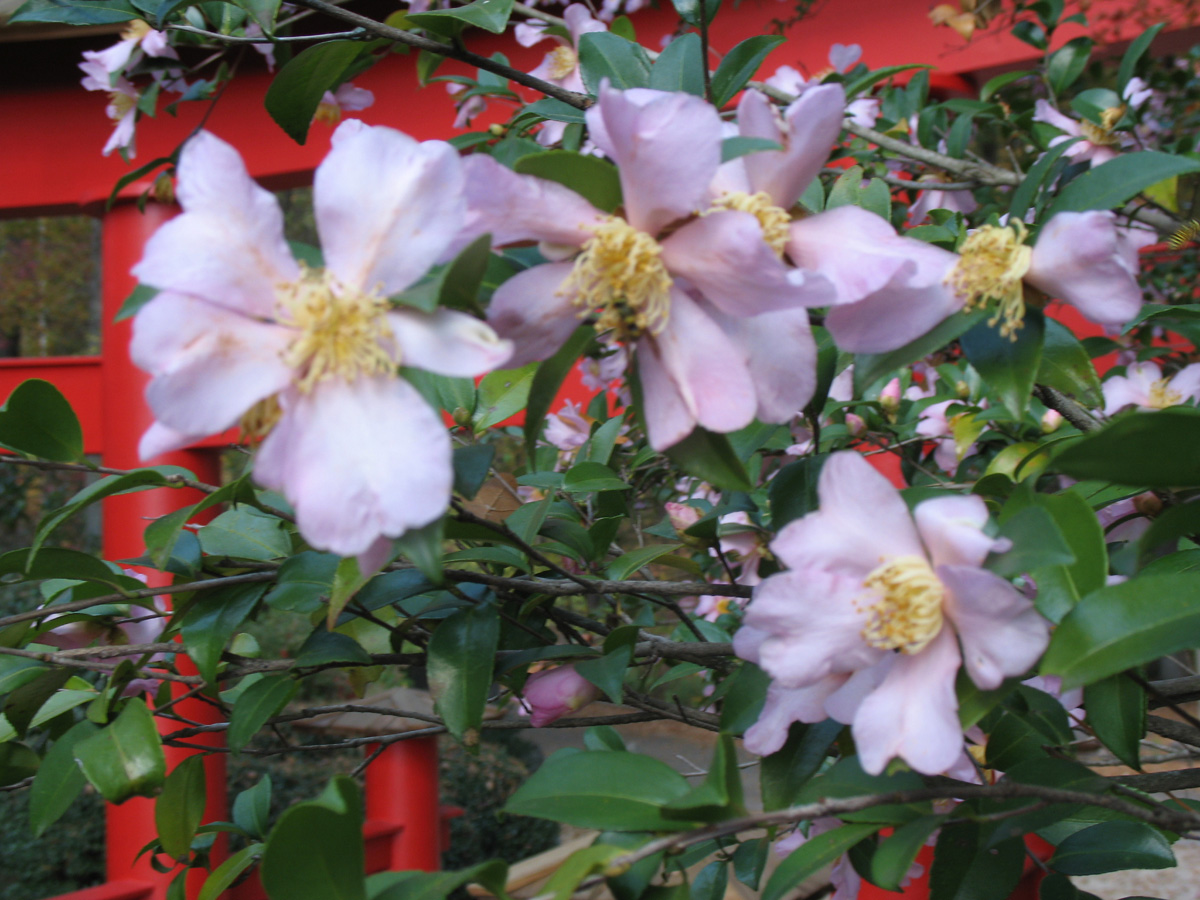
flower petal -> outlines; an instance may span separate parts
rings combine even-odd
[[[754,216],[746,212],[722,211],[689,222],[662,243],[662,260],[671,273],[685,277],[707,299],[730,316],[747,316],[804,306],[823,306],[835,301],[835,292],[831,283],[821,275],[790,268],[781,261],[764,239],[761,226]]]
[[[207,434],[184,434],[169,428],[159,422],[155,422],[149,427],[140,440],[138,449],[139,457],[144,463],[149,463],[159,456],[185,447],[207,436]]]
[[[953,624],[962,643],[965,666],[975,684],[985,690],[997,688],[1005,677],[1023,674],[1038,660],[1049,642],[1049,624],[1036,610],[1031,601],[1023,596],[1008,582],[991,572],[974,567],[957,565],[941,565],[935,570],[947,589],[944,611]]]
[[[831,84],[810,88],[786,109],[787,134],[782,137],[785,150],[747,154],[745,165],[755,191],[765,191],[777,206],[790,210],[807,186],[817,177],[841,131],[845,107],[845,94],[841,85]],[[761,93],[752,90],[745,93],[738,109],[739,129],[743,135],[780,141],[778,127],[767,121],[777,115],[770,101]]]
[[[963,737],[958,717],[955,681],[960,659],[958,648],[952,629],[944,628],[923,651],[913,655],[900,654],[881,684],[860,705],[852,725],[852,732],[862,768],[870,774],[879,774],[893,757],[900,757],[913,769],[923,774],[936,775],[954,766],[962,752]]]
[[[358,289],[381,288],[382,295],[396,294],[417,280],[435,260],[442,258],[464,224],[466,212],[461,165],[457,152],[448,144],[438,141],[419,142],[393,128],[364,126],[361,122],[349,121],[337,127],[330,152],[313,175],[315,217],[327,265],[345,284]]]
[[[863,458],[852,450],[832,454],[825,464],[818,479],[819,510],[787,524],[771,544],[772,551],[792,569],[817,567],[863,579],[885,559],[897,556],[924,556],[924,552],[906,505],[897,490]]]
[[[1003,552],[1011,547],[1011,542],[1006,539],[995,539],[984,533],[983,527],[988,521],[987,507],[982,498],[975,496],[948,496],[922,502],[915,508],[913,515],[917,528],[934,565],[981,566],[990,552]]]
[[[435,413],[406,381],[393,377],[381,376],[353,381],[329,380],[319,383],[311,393],[283,395],[283,416],[262,444],[255,465],[255,478],[264,486],[281,492],[294,506],[301,535],[314,547],[350,557],[370,552],[379,537],[395,537],[436,520],[444,511],[449,501],[453,477],[448,433]]]
[[[1132,254],[1119,237],[1112,213],[1099,211],[1058,213],[1043,226],[1033,250],[1031,265],[1026,277],[1029,282],[1051,296],[1072,304],[1088,319],[1103,325],[1124,325],[1141,310],[1142,294],[1135,277],[1137,270],[1136,250]]]
[[[927,333],[943,321],[962,309],[965,301],[941,281],[925,282],[905,278],[901,274],[879,291],[856,303],[832,307],[824,322],[841,350],[856,353],[882,353],[897,349]]]
[[[267,319],[273,315],[276,285],[296,279],[298,268],[284,239],[282,214],[275,197],[252,181],[237,150],[204,130],[186,142],[179,160],[177,195],[185,213],[162,225],[147,242],[144,257],[131,271],[141,282],[162,289],[192,295],[249,315]]]
[[[696,427],[696,419],[664,364],[655,343],[650,340],[644,339],[638,342],[636,355],[638,372],[642,387],[642,397],[647,429],[647,439],[652,447],[661,450],[674,445],[688,436]]]
[[[619,91],[603,83],[598,102],[585,113],[590,134],[598,147],[618,165],[628,221],[636,228],[655,236],[665,225],[696,212],[705,204],[710,183],[721,162],[721,122],[715,109],[700,98],[687,94],[641,89]]]
[[[1179,371],[1169,380],[1169,389],[1181,395],[1184,402],[1200,398],[1200,363],[1192,363]]]
[[[717,311],[712,312],[713,317],[741,351],[754,381],[757,399],[757,418],[767,423],[785,423],[795,417],[811,399],[816,385],[816,366],[817,352],[806,309],[793,309],[753,316],[741,317],[726,316]]]
[[[574,264],[568,262],[543,264],[526,270],[509,279],[496,290],[488,310],[488,323],[500,337],[513,341],[514,350],[508,361],[510,367],[519,367],[535,360],[543,360],[554,354],[580,324],[579,309],[572,304],[573,295],[564,286]]]
[[[475,154],[464,160],[468,206],[467,225],[462,242],[466,243],[485,233],[491,233],[493,245],[502,246],[516,241],[533,240],[568,246],[580,246],[592,236],[592,227],[605,216],[576,192],[558,183],[514,172],[487,155]]]
[[[292,380],[293,370],[283,362],[282,355],[296,334],[289,329],[248,318],[219,306],[179,294],[161,293],[140,310],[135,319],[130,350],[134,362],[153,376],[146,390],[146,400],[160,422],[178,433],[200,437],[219,432],[235,425],[242,414],[257,402],[283,390]]]
[[[806,688],[788,689],[774,681],[768,686],[765,703],[757,721],[744,733],[744,746],[750,752],[764,757],[779,750],[786,744],[790,725],[795,722],[811,723],[824,721],[827,717],[824,708],[825,699],[845,682],[846,675],[832,675]]]
[[[503,365],[512,354],[512,342],[499,338],[487,324],[472,316],[448,309],[440,308],[429,314],[413,310],[396,310],[388,314],[387,319],[399,348],[401,365],[418,367],[442,375],[464,377],[478,376]]]
[[[1132,404],[1141,407],[1148,407],[1150,403],[1150,392],[1154,382],[1162,379],[1162,372],[1158,365],[1151,361],[1131,363],[1126,369],[1126,374],[1112,376],[1103,383],[1102,388],[1105,401],[1104,415],[1112,415],[1125,406]]]

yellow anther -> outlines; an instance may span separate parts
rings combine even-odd
[[[758,220],[766,243],[773,249],[777,256],[782,257],[789,238],[789,230],[792,220],[787,211],[773,204],[770,196],[764,192],[749,194],[742,192],[726,192],[716,199],[708,213],[724,210],[740,211],[750,213]]]
[[[121,33],[120,38],[124,41],[141,40],[152,30],[150,25],[145,20],[133,20]]]
[[[135,107],[139,98],[120,92],[111,92],[109,95],[109,104],[106,111],[110,119],[114,121],[119,121]]]
[[[1152,384],[1149,391],[1147,405],[1156,409],[1163,409],[1181,404],[1184,399],[1182,393],[1171,389],[1168,384],[1168,379],[1163,378],[1156,381]]]
[[[883,563],[869,574],[863,583],[865,589],[883,595],[877,602],[870,606],[868,622],[862,633],[864,640],[870,645],[881,649],[896,650],[908,654],[918,653],[937,636],[943,625],[944,587],[926,560],[918,556],[900,556]]]
[[[384,347],[393,343],[392,331],[384,314],[388,308],[388,301],[376,293],[353,290],[340,283],[332,273],[322,269],[310,269],[302,263],[300,279],[277,287],[276,295],[279,321],[301,332],[284,352],[284,361],[299,372],[296,387],[303,392],[309,391],[320,381],[332,378],[353,381],[359,377],[392,373],[398,362]]]
[[[577,68],[578,58],[574,50],[570,46],[560,45],[549,54],[549,63],[548,72],[550,79],[559,80],[566,78]]]
[[[1123,117],[1126,111],[1125,106],[1107,108],[1101,114],[1101,121],[1099,125],[1085,119],[1080,124],[1080,132],[1090,143],[1098,145],[1111,146],[1119,143],[1119,136],[1114,133],[1115,126]]]
[[[1032,248],[1024,244],[1026,229],[1023,223],[1015,222],[1009,227],[985,225],[970,234],[961,248],[961,258],[945,280],[964,301],[968,310],[984,306],[990,297],[998,301],[997,313],[988,321],[991,326],[1000,325],[1000,335],[1016,340],[1016,330],[1022,328],[1025,309],[1022,279],[1031,266]]]
[[[671,279],[661,259],[662,247],[655,239],[616,217],[608,217],[593,229],[593,237],[586,242],[561,290],[576,295],[573,302],[582,308],[581,317],[597,312],[596,328],[600,331],[614,331],[621,340],[635,340],[645,333],[659,334],[666,325],[669,316]]]

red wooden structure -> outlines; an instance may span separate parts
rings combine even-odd
[[[0,26],[0,172],[0,219],[53,214],[88,214],[102,219],[103,352],[97,357],[0,359],[0,398],[29,376],[51,380],[70,399],[82,422],[87,453],[99,455],[104,466],[137,467],[136,444],[152,418],[141,397],[146,378],[128,358],[129,322],[113,323],[112,318],[134,285],[128,269],[140,258],[145,240],[173,212],[152,202],[143,214],[130,201],[148,186],[132,184],[114,208],[105,212],[104,199],[127,168],[118,158],[99,156],[110,129],[102,98],[79,89],[75,67],[80,49],[103,47],[115,39],[116,27],[82,39],[74,28]],[[966,45],[949,29],[933,29],[927,18],[930,0],[828,0],[791,32],[763,69],[790,63],[812,72],[824,68],[831,43],[859,43],[871,68],[916,61],[936,62],[935,86],[970,91],[995,70],[1030,62],[1031,48],[1004,34],[985,34]],[[433,738],[395,742],[368,768],[368,857],[372,868],[437,868],[441,842],[437,790],[437,751]],[[304,185],[328,148],[329,128],[315,124],[306,146],[295,145],[266,115],[261,100],[271,78],[266,71],[248,72],[249,58],[211,113],[206,126],[241,150],[252,174],[274,189]],[[107,809],[108,884],[71,895],[74,900],[163,900],[169,879],[133,855],[155,835],[152,800],[137,799]],[[450,100],[439,88],[419,89],[412,58],[394,55],[357,81],[377,94],[376,104],[361,114],[365,122],[395,126],[421,139],[451,136],[454,113]],[[193,500],[180,491],[161,489],[107,499],[103,511],[104,557],[112,559],[140,556],[145,523]],[[726,3],[713,34],[713,48],[722,53],[744,38],[768,31],[771,19],[787,17],[791,6],[771,0],[748,0],[736,8]],[[138,139],[139,162],[167,155],[200,122],[201,104],[184,104],[177,116],[143,121]],[[156,460],[188,467],[203,481],[219,481],[218,438]],[[227,818],[224,756],[212,753],[206,760],[209,792],[206,820]],[[634,16],[641,41],[652,47],[678,23],[669,5]],[[473,48],[485,54],[502,48],[515,66],[530,70],[540,61],[544,48],[523,49],[502,38],[473,39]],[[192,700],[179,711],[199,723],[214,721],[214,708]],[[1160,46],[1186,47],[1200,36],[1194,28],[1160,37]],[[1055,38],[1062,43],[1083,31],[1068,25]],[[190,751],[168,750],[172,765]],[[447,63],[444,72],[464,71],[462,65]],[[1128,39],[1139,29],[1131,25],[1121,37]],[[236,900],[254,900],[248,888]]]

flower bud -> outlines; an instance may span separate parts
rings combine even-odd
[[[894,418],[899,407],[901,396],[901,387],[899,378],[892,378],[884,387],[881,391],[879,398],[880,405],[889,419]]]
[[[597,699],[601,695],[598,688],[578,674],[573,665],[565,665],[532,674],[526,682],[523,693],[523,700],[530,713],[530,722],[535,727],[543,727]]]
[[[1152,519],[1162,511],[1163,505],[1162,500],[1152,492],[1148,491],[1133,497],[1133,504],[1138,513]]]
[[[859,415],[852,413],[847,413],[845,417],[845,424],[851,436],[856,437],[860,437],[866,432],[867,428],[865,420]]]
[[[172,204],[176,202],[176,196],[174,182],[171,176],[168,172],[161,172],[155,180],[151,189],[151,194],[156,201],[163,204]]]
[[[964,380],[960,380],[955,383],[955,392],[957,397],[964,400],[968,399],[970,396],[970,387]]]
[[[465,427],[470,425],[472,417],[470,411],[462,407],[456,407],[452,414],[452,418],[456,425]]]
[[[1045,412],[1041,419],[1041,429],[1043,433],[1048,434],[1052,433],[1060,427],[1063,421],[1063,416],[1055,410],[1051,409]]]

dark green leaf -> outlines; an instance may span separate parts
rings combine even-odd
[[[489,687],[493,677],[492,667],[499,636],[499,617],[496,607],[488,605],[472,607],[457,611],[438,624],[428,645],[428,675],[430,688],[437,710],[451,733],[469,746],[477,743]]]
[[[771,528],[777,532],[789,522],[815,511],[818,507],[817,484],[820,471],[826,457],[817,456],[803,458],[782,468],[771,481],[768,492],[771,515]]]
[[[196,900],[217,900],[228,890],[244,871],[252,865],[262,853],[263,844],[253,843],[241,849],[222,862],[207,878]],[[186,871],[181,873],[187,875]]]
[[[180,621],[180,628],[184,644],[199,673],[210,683],[215,681],[217,667],[224,648],[237,629],[242,625],[266,590],[267,585],[253,583],[217,589],[197,596]]]
[[[1043,567],[1060,565],[1067,566],[1075,563],[1076,558],[1069,545],[1065,540],[1053,516],[1045,509],[1038,505],[1024,508],[1001,522],[1000,536],[1012,540],[1012,548],[1005,553],[989,557],[986,567],[1003,577],[1014,577]]]
[[[268,896],[290,900],[366,900],[364,872],[365,856],[362,832],[364,818],[359,788],[349,776],[339,775],[334,778],[319,799],[293,805],[281,815],[266,842],[260,872],[263,887]]]
[[[204,553],[210,556],[264,561],[287,557],[291,551],[291,541],[283,521],[276,517],[259,512],[251,507],[240,506],[222,513],[198,531],[198,537]]]
[[[1161,22],[1152,26],[1132,41],[1121,61],[1117,77],[1117,91],[1123,93],[1128,83],[1135,73],[1138,62],[1149,48],[1152,42],[1165,26],[1166,22]]]
[[[988,318],[989,314],[985,309],[953,314],[929,332],[900,348],[881,354],[855,354],[855,394],[860,395],[868,387],[880,378],[896,369],[901,368],[943,347]]]
[[[366,48],[363,43],[355,41],[330,41],[306,48],[286,63],[275,77],[265,95],[264,104],[269,114],[289,136],[299,144],[305,143],[310,125],[325,92],[336,88],[358,62]]]
[[[475,0],[467,5],[418,13],[406,13],[407,20],[421,28],[428,28],[443,34],[457,35],[466,24],[478,27],[495,34],[500,34],[505,31],[512,10],[513,0]]]
[[[563,150],[551,150],[522,157],[513,165],[516,172],[556,182],[569,188],[582,196],[598,209],[610,213],[622,203],[622,189],[617,168],[611,163],[594,156],[581,154]]]
[[[1053,319],[1045,320],[1045,331],[1042,354],[1036,377],[1038,383],[1052,387],[1079,400],[1085,405],[1091,407],[1103,405],[1103,397],[1099,380],[1086,350],[1069,329]]]
[[[524,113],[533,113],[551,120],[577,124],[585,123],[584,111],[555,98],[546,97],[524,107]]]
[[[141,17],[139,13],[127,0],[88,0],[84,2],[71,2],[67,0],[29,0],[8,19],[8,24],[23,22],[46,22],[73,25],[105,25],[123,22]]]
[[[1132,768],[1140,770],[1140,742],[1146,733],[1146,694],[1134,680],[1120,673],[1085,687],[1084,704],[1087,711],[1087,720],[1100,740],[1119,758]]]
[[[111,803],[119,803],[135,795],[151,796],[161,787],[166,771],[166,760],[152,714],[140,698],[130,699],[115,721],[99,732],[76,743],[72,751],[88,781]]]
[[[720,722],[722,731],[739,735],[743,733],[756,722],[765,702],[767,688],[771,679],[756,665],[750,662],[744,662],[729,678],[725,687]]]
[[[664,810],[668,816],[689,820],[716,821],[746,814],[743,798],[741,778],[734,739],[729,733],[723,733],[719,736],[705,779],[687,794],[665,806]]]
[[[29,803],[30,824],[35,836],[39,837],[65,813],[86,784],[86,779],[74,757],[74,748],[77,743],[93,735],[99,730],[96,725],[86,719],[77,723],[57,740],[45,755],[30,790]]]
[[[799,791],[819,769],[844,726],[831,718],[823,722],[809,725],[793,723],[790,729],[787,742],[780,750],[763,758],[760,776],[763,808],[768,811],[785,808],[794,804]]]
[[[566,377],[589,344],[594,340],[594,329],[589,326],[581,326],[574,332],[561,349],[538,366],[529,391],[524,428],[526,452],[531,459],[535,456],[536,446],[552,404]]]
[[[277,715],[294,696],[299,684],[288,675],[265,676],[241,693],[230,715],[227,739],[229,747],[236,752],[240,751],[271,717]],[[357,642],[350,641],[357,647]]]
[[[453,452],[454,482],[454,491],[468,500],[474,498],[487,477],[495,454],[495,446],[487,444],[475,444],[462,447],[456,447]]]
[[[611,580],[622,581],[628,578],[639,569],[659,558],[680,549],[681,544],[657,544],[643,547],[627,552],[617,559],[610,563],[607,569],[607,577]]]
[[[595,32],[582,35],[578,43],[578,54],[580,74],[589,93],[597,94],[604,79],[608,80],[612,88],[621,90],[649,86],[651,62],[643,48],[639,45],[610,32]]]
[[[625,673],[632,659],[632,646],[625,645],[608,652],[601,658],[588,660],[577,663],[575,667],[578,673],[605,693],[612,702],[619,705],[623,702],[623,683]]]
[[[119,322],[132,317],[148,302],[158,295],[159,290],[146,285],[139,284],[124,301],[120,309],[113,319],[114,322]]]
[[[1046,78],[1054,95],[1060,95],[1076,81],[1083,72],[1089,60],[1094,43],[1089,37],[1078,37],[1069,41],[1050,56],[1046,64]]]
[[[1075,557],[1075,563],[1053,563],[1065,565],[1078,595],[1083,596],[1105,585],[1108,572],[1108,556],[1102,527],[1087,501],[1078,493],[1069,491],[1059,494],[1036,494],[1036,503],[1052,516],[1070,551]]]
[[[704,93],[704,60],[702,54],[699,34],[689,33],[680,36],[671,41],[654,62],[650,74],[650,87],[657,90],[683,92],[702,97]]]
[[[1127,869],[1159,869],[1176,866],[1176,860],[1167,841],[1159,831],[1142,822],[1112,821],[1097,824],[1069,836],[1059,844],[1048,865],[1064,875],[1091,875]]]
[[[72,670],[64,668],[60,670],[51,669],[10,692],[3,702],[3,714],[19,738],[23,738],[31,723],[39,711],[72,677]]]
[[[721,860],[717,860],[708,864],[694,877],[690,886],[690,900],[724,900],[728,884],[728,862]]]
[[[396,542],[399,552],[412,562],[426,579],[435,584],[442,584],[443,552],[443,545],[445,518],[440,518],[420,528],[407,530]],[[330,622],[334,619],[331,606]]]
[[[1021,183],[1013,193],[1010,203],[1009,212],[1010,220],[1015,221],[1023,220],[1033,201],[1038,190],[1047,179],[1051,171],[1065,153],[1082,138],[1074,137],[1063,141],[1048,149],[1030,168]]]
[[[664,453],[686,473],[709,483],[722,490],[747,491],[753,489],[748,474],[725,436],[710,432],[698,426],[687,438],[668,448]]]
[[[689,25],[696,28],[700,28],[713,20],[719,8],[720,0],[672,0],[673,5],[680,18]]]
[[[572,492],[583,493],[614,490],[621,491],[630,489],[630,485],[625,482],[610,468],[597,462],[580,462],[568,469],[563,480],[563,489]]]
[[[919,818],[896,829],[894,833],[882,841],[870,859],[870,882],[887,891],[899,891],[916,856],[934,830],[940,827],[945,818],[939,814]]]
[[[467,894],[463,889],[469,882],[483,885],[492,896],[506,898],[505,888],[508,875],[508,865],[501,860],[490,860],[460,871],[387,873],[374,877],[381,878],[392,876],[395,880],[377,893],[372,893],[371,900],[435,900]]]
[[[1134,197],[1146,188],[1172,177],[1200,171],[1200,161],[1157,151],[1141,151],[1123,154],[1080,175],[1064,187],[1046,213],[1046,219],[1060,212],[1115,208]]]
[[[734,159],[753,153],[768,151],[778,151],[784,149],[778,142],[766,138],[739,136],[725,138],[722,142],[722,162],[728,162]]]
[[[982,825],[975,823],[964,823],[944,826],[939,837],[930,874],[930,900],[1007,900],[1019,882],[1025,857],[1025,848],[1021,839],[1010,839],[992,847],[988,846]]]
[[[13,584],[23,580],[32,581],[52,578],[73,579],[100,582],[123,592],[143,589],[145,585],[129,576],[118,574],[103,561],[84,552],[62,548],[45,548],[31,560],[29,550],[16,550],[0,555],[0,576],[7,576],[3,582]],[[153,606],[153,601],[147,598],[133,601],[146,606]]]
[[[83,457],[83,439],[81,426],[68,401],[54,385],[41,379],[28,379],[20,384],[9,396],[0,413],[0,446],[36,457],[62,462],[76,462]]]
[[[1104,428],[1077,441],[1065,444],[1052,460],[1052,466],[1058,471],[1076,478],[1155,488],[1200,486],[1200,456],[1194,450],[1200,443],[1200,411],[1184,408],[1174,408],[1153,412],[1135,412],[1123,416]]]
[[[865,91],[873,85],[906,71],[917,69],[932,69],[932,66],[921,64],[904,64],[888,66],[868,72],[846,83],[845,93],[848,100],[852,100],[859,94]]]
[[[275,18],[280,6],[280,0],[233,0],[239,6],[252,16],[262,29],[265,34],[270,35],[274,33]]]
[[[185,860],[189,853],[192,841],[203,817],[206,799],[206,782],[203,755],[194,755],[188,757],[178,764],[165,780],[162,792],[155,802],[155,823],[160,842],[165,853],[176,860]]]
[[[723,108],[746,84],[754,75],[767,56],[785,40],[782,36],[770,35],[759,35],[744,40],[731,49],[722,59],[711,79],[711,98],[714,105],[719,109]]]
[[[878,831],[881,826],[874,824],[848,824],[823,833],[809,839],[781,862],[768,881],[763,891],[762,900],[780,900],[787,895],[803,880],[847,851],[860,841]]]
[[[331,594],[334,577],[340,561],[336,555],[311,551],[307,551],[288,558],[279,569],[276,582],[266,597],[267,604],[278,609],[307,614],[316,611]]]
[[[269,773],[263,773],[252,787],[240,792],[234,800],[232,812],[233,820],[237,825],[250,834],[259,838],[265,835],[269,819],[272,784]]]
[[[39,759],[37,753],[24,744],[12,741],[0,745],[0,787],[17,783],[29,777],[34,777],[39,767]]]
[[[1044,331],[1044,319],[1040,312],[1030,309],[1026,313],[1024,326],[1015,332],[1015,340],[1002,336],[997,328],[985,322],[981,322],[961,336],[960,342],[967,358],[1015,418],[1022,419],[1028,404],[1035,376],[1040,364]]]

